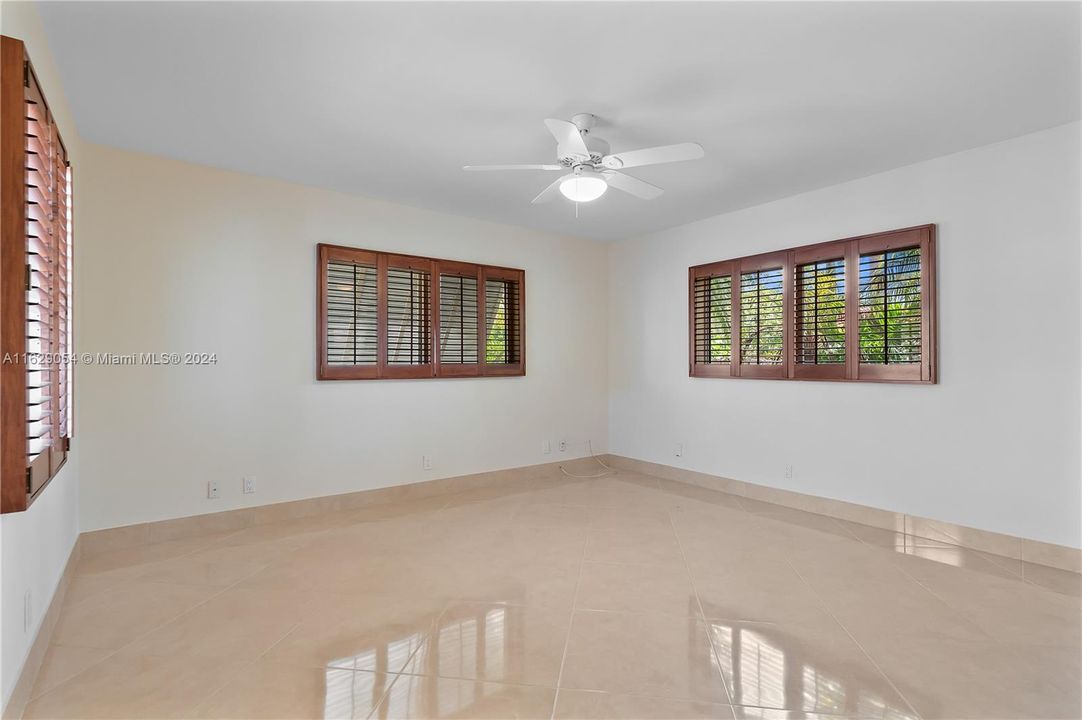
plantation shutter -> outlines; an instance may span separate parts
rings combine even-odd
[[[794,275],[793,296],[793,362],[791,370],[793,377],[815,379],[846,379],[852,354],[849,347],[850,329],[850,318],[847,308],[847,288],[848,268],[852,252],[850,242],[834,242],[794,250],[792,263]]]
[[[483,320],[480,313],[480,269],[476,266],[439,260],[437,264],[439,283],[439,309],[437,326],[439,374],[453,376],[477,375],[479,371],[480,329]]]
[[[796,247],[792,249],[689,267],[689,364],[691,376],[818,380],[936,383],[936,340],[935,225],[923,226]],[[725,330],[731,328],[731,342],[725,342]],[[731,305],[724,304],[731,286]],[[724,322],[731,309],[730,325]]]
[[[735,293],[738,347],[737,371],[741,377],[785,377],[787,372],[786,353],[786,288],[785,269],[788,265],[788,253],[774,253],[741,260],[739,264],[739,283]]]
[[[691,328],[690,373],[697,376],[729,376],[732,370],[733,327],[732,322],[733,297],[732,266],[726,262],[692,269],[690,280],[691,306],[689,310]]]
[[[522,341],[523,333],[522,272],[485,267],[484,272],[484,331],[484,374],[520,374],[523,369]]]
[[[388,257],[386,273],[386,349],[383,377],[431,377],[434,373],[433,359],[432,292],[432,262],[428,260],[393,255]]]
[[[934,288],[926,262],[930,252],[930,232],[926,227],[868,238],[860,241],[858,266],[859,288],[855,302],[858,320],[858,374],[861,379],[927,381],[933,380],[931,360],[932,317],[928,310]]]
[[[523,294],[525,272],[520,270],[320,244],[317,248],[318,271],[317,302],[317,380],[343,380],[520,375],[525,373]]]
[[[337,249],[332,251],[321,252],[323,298],[321,302],[323,342],[322,367],[332,374],[377,377],[379,354],[378,293],[378,262],[375,254]]]
[[[0,389],[5,397],[4,428],[2,446],[3,512],[24,510],[66,461],[72,433],[71,293],[72,223],[71,214],[72,178],[67,152],[21,42],[6,37],[2,38],[3,114],[0,126],[4,156],[3,201],[12,211],[5,210],[2,253],[4,318],[1,341],[5,357]]]

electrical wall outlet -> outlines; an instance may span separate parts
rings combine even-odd
[[[552,453],[552,442],[549,440],[545,440],[543,443],[543,454],[547,455]]]
[[[563,453],[567,451],[567,446],[568,444],[566,440],[561,440],[559,443],[559,450],[562,454]]]
[[[674,455],[677,457],[683,457],[684,448],[682,443],[676,443],[674,450]]]
[[[430,455],[422,455],[422,466],[424,470],[432,470],[432,459]]]
[[[785,479],[792,479],[794,472],[792,463],[785,466]]]
[[[207,499],[216,499],[220,497],[220,493],[219,484],[217,481],[208,481],[207,486]]]
[[[256,492],[256,481],[254,476],[244,476],[242,482],[242,490],[244,494],[252,494]]]

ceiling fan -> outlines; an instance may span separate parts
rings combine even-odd
[[[590,134],[598,118],[590,113],[580,113],[569,121],[549,118],[544,123],[557,142],[557,164],[536,164],[464,166],[465,171],[516,170],[569,170],[545,189],[531,201],[535,204],[551,201],[559,193],[576,203],[593,201],[602,196],[610,186],[641,199],[653,199],[664,193],[661,188],[617,171],[634,167],[704,158],[704,149],[696,143],[683,143],[610,154],[609,143]]]

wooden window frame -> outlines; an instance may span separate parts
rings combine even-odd
[[[783,250],[698,265],[689,268],[688,301],[689,353],[689,376],[707,378],[732,378],[921,384],[937,384],[936,225],[928,224],[918,226],[795,247]],[[861,255],[919,247],[921,267],[921,362],[909,364],[881,364],[861,363],[859,349],[859,310],[860,306],[859,263]],[[799,266],[813,262],[844,259],[846,352],[846,363],[820,365],[796,362],[797,325],[796,320],[796,273]],[[741,364],[741,330],[740,315],[741,273],[782,266],[784,307],[783,362],[779,365],[763,365]],[[732,352],[730,365],[697,363],[695,352],[695,282],[698,278],[730,274],[732,291],[731,313]]]
[[[72,288],[74,213],[70,203],[72,177],[69,155],[22,41],[5,36],[0,37],[0,207],[0,308],[0,352],[5,358],[0,374],[0,513],[25,511],[43,492],[67,461],[74,427],[73,416],[74,376],[71,363],[73,331]],[[36,364],[50,380],[40,386],[48,399],[48,420],[30,420],[29,399],[28,295],[34,271],[42,293],[48,287],[48,338],[40,349],[42,356]],[[29,462],[29,422],[50,424],[49,443]],[[48,162],[48,179],[34,169],[39,183],[31,185],[29,152]],[[32,116],[48,137],[45,143],[28,133],[28,122]],[[38,270],[32,271],[31,244],[37,245]],[[31,219],[38,229],[30,232]],[[41,191],[42,180],[49,191]]]
[[[394,380],[444,378],[469,378],[525,375],[525,270],[321,243],[317,247],[317,380]],[[334,260],[374,265],[377,269],[377,363],[368,365],[332,365],[327,362],[327,265]],[[389,363],[387,343],[388,309],[387,272],[390,267],[422,270],[430,274],[428,339],[427,346],[430,362],[416,365],[398,365]],[[440,362],[440,274],[459,275],[478,278],[478,357],[476,363],[453,364]],[[489,364],[484,362],[486,339],[484,281],[489,278],[512,280],[518,283],[519,299],[519,320],[516,337],[519,350],[519,362],[512,364]]]

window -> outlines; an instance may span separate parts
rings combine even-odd
[[[72,176],[66,149],[21,42],[4,36],[0,45],[0,106],[6,108],[0,121],[0,147],[4,156],[0,187],[4,211],[0,257],[0,304],[3,308],[3,322],[0,331],[3,359],[0,387],[4,407],[0,448],[0,511],[14,512],[26,509],[66,461],[72,435],[72,365],[69,361],[72,335]]]
[[[524,271],[321,244],[317,249],[319,269],[318,306],[318,376],[319,380],[418,378],[524,374],[523,309]]]
[[[697,266],[689,269],[689,368],[691,376],[935,383],[935,226],[929,225]]]

